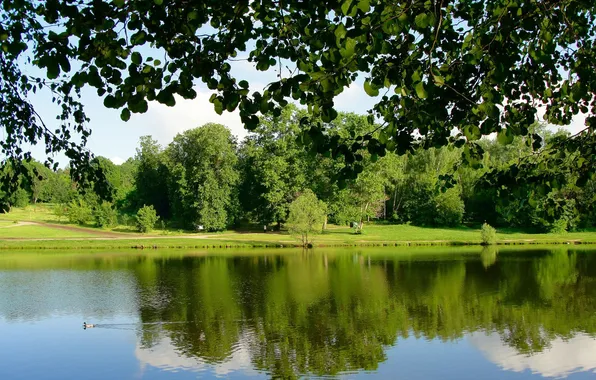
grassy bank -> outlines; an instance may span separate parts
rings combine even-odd
[[[120,226],[110,229],[100,229],[89,226],[76,226],[57,220],[49,207],[42,205],[19,209],[0,216],[0,248],[9,249],[100,249],[140,248],[146,249],[161,248],[194,248],[209,249],[213,248],[284,247],[296,247],[299,240],[285,232],[243,232],[229,231],[218,233],[190,233],[182,231],[155,231],[145,235],[134,232],[129,226]],[[477,245],[481,242],[479,229],[463,227],[457,228],[429,228],[405,225],[368,224],[362,234],[355,234],[349,227],[331,226],[322,234],[315,236],[314,246],[331,247],[364,246],[450,246]],[[596,230],[558,234],[533,234],[511,229],[499,229],[497,233],[497,245],[544,244],[596,244]]]

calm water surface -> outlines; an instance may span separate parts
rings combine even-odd
[[[370,377],[416,379],[525,379],[545,377],[579,379],[596,378],[596,249],[556,248],[545,250],[516,250],[446,249],[318,251],[306,253],[285,250],[248,254],[180,252],[56,254],[0,253],[0,379],[78,379],[245,378],[338,376],[348,378]],[[82,321],[98,324],[94,329],[82,330]]]

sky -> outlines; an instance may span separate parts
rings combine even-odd
[[[195,87],[198,95],[194,100],[186,100],[178,97],[175,107],[170,107],[154,102],[150,103],[148,112],[141,114],[133,114],[129,122],[123,122],[120,118],[120,110],[108,109],[103,106],[103,99],[98,96],[93,88],[84,88],[82,100],[88,116],[91,120],[88,125],[92,132],[87,145],[88,149],[96,155],[107,157],[118,165],[134,155],[141,136],[150,135],[163,146],[169,144],[175,135],[189,129],[198,127],[209,122],[220,123],[227,126],[240,141],[247,133],[240,120],[238,111],[230,113],[226,111],[221,115],[216,114],[209,100],[212,92],[202,84]],[[362,76],[337,97],[335,102],[337,111],[353,112],[363,114],[375,104],[376,98],[368,97],[363,88]],[[260,72],[255,69],[253,64],[247,61],[232,62],[232,73],[239,80],[249,80],[251,91],[262,91],[266,84],[277,80],[277,71]],[[59,126],[55,118],[59,109],[51,102],[50,94],[44,92],[33,95],[32,102],[50,129],[55,129]],[[566,129],[573,133],[583,129],[584,119],[583,115],[578,115]],[[43,161],[46,157],[44,146],[33,146],[31,150],[34,158]],[[59,154],[53,157],[64,167],[68,162],[64,155]],[[540,117],[545,113],[539,110]]]

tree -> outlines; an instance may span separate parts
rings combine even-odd
[[[196,98],[195,82],[201,79],[215,94],[210,98],[216,112],[239,110],[240,118],[250,131],[259,125],[259,113],[279,115],[290,97],[309,107],[315,120],[320,117],[323,123],[304,121],[302,140],[316,152],[327,152],[344,157],[346,167],[340,174],[351,179],[357,174],[353,156],[362,149],[381,154],[388,150],[402,154],[417,146],[438,147],[452,142],[464,147],[462,158],[471,164],[481,159],[482,151],[476,140],[494,132],[505,145],[516,135],[528,135],[528,128],[536,119],[536,104],[546,106],[545,120],[555,124],[569,124],[573,116],[585,112],[587,126],[595,126],[596,118],[591,102],[596,92],[594,39],[596,3],[586,0],[512,2],[505,0],[430,2],[422,0],[387,2],[377,0],[339,1],[242,1],[232,5],[222,2],[207,6],[179,0],[117,0],[109,2],[6,1],[0,9],[0,104],[0,122],[8,134],[0,144],[8,157],[21,158],[29,154],[20,148],[22,143],[45,143],[49,152],[62,150],[73,162],[73,175],[78,176],[91,155],[82,148],[90,132],[85,124],[88,120],[79,97],[82,87],[94,87],[108,108],[121,110],[121,119],[128,120],[132,113],[145,113],[151,100],[173,107],[176,95],[188,99]],[[334,98],[354,84],[378,99],[369,116],[384,120],[376,138],[367,132],[359,145],[327,135],[324,124],[337,118]],[[552,148],[562,154],[567,148],[579,150],[586,161],[575,168],[584,183],[596,169],[591,152],[596,140],[593,128]],[[276,70],[279,77],[262,91],[251,91],[249,82],[233,77],[232,65],[239,55],[248,59],[260,71]],[[49,128],[33,107],[29,94],[47,87],[61,109],[59,129]],[[31,64],[46,75],[24,75]],[[81,144],[72,144],[74,132],[81,137]]]
[[[316,195],[310,190],[306,190],[290,204],[289,211],[289,216],[287,222],[288,228],[291,234],[299,236],[304,247],[311,245],[312,240],[312,236],[320,232],[326,217],[327,212],[325,203],[317,199]]]
[[[358,222],[357,231],[362,232],[365,221],[377,216],[382,208],[385,200],[385,192],[386,178],[383,174],[379,172],[381,162],[365,165],[362,172],[354,182],[348,185],[347,189],[343,190],[333,206],[337,219],[343,222]]]
[[[154,207],[160,217],[165,218],[170,217],[170,207],[168,195],[168,187],[169,173],[166,164],[166,158],[160,145],[150,136],[142,136],[140,139],[140,146],[136,151],[136,155],[135,159],[137,163],[136,173],[134,183],[136,189],[135,198],[133,203],[137,203],[137,207],[144,205],[150,205]]]
[[[149,205],[149,206],[145,205],[138,210],[136,217],[136,226],[138,231],[142,233],[146,233],[151,231],[155,226],[155,225],[159,219],[155,210],[153,206]]]
[[[102,228],[108,227],[112,227],[117,224],[118,220],[118,216],[117,212],[113,207],[112,203],[104,201],[100,204],[99,204],[94,208],[92,213],[95,220],[96,226]]]
[[[69,222],[77,224],[82,225],[86,224],[92,216],[92,208],[81,197],[77,200],[73,200],[68,204],[67,209],[67,215]]]
[[[171,205],[174,218],[187,227],[194,228],[198,225],[203,225],[206,230],[211,231],[223,230],[234,221],[232,210],[234,203],[232,199],[239,177],[236,167],[237,160],[235,139],[228,128],[219,124],[208,123],[201,127],[186,131],[176,136],[166,151],[170,174],[169,192]]]
[[[255,131],[247,136],[242,144],[239,154],[241,160],[242,180],[240,187],[241,204],[248,213],[261,224],[277,223],[279,228],[288,217],[289,205],[295,198],[295,194],[306,186],[308,174],[306,152],[295,143],[299,130],[299,119],[306,113],[292,105],[287,105],[278,117],[268,116],[263,118]]]

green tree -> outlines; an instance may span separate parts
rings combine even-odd
[[[160,217],[167,218],[171,216],[170,205],[168,195],[168,185],[169,173],[165,162],[166,158],[160,145],[150,136],[142,136],[140,139],[140,145],[137,149],[135,158],[137,165],[134,183],[136,190],[134,194],[134,198],[131,202],[138,208],[144,205],[150,205],[154,207]]]
[[[118,214],[111,202],[103,201],[94,208],[92,213],[95,220],[96,226],[102,228],[108,227],[112,227],[117,224],[118,220]]]
[[[242,144],[239,154],[241,160],[242,180],[240,187],[241,204],[250,217],[262,224],[277,223],[279,227],[288,218],[289,205],[295,198],[295,194],[307,185],[307,166],[306,152],[296,144],[297,135],[300,130],[299,119],[305,113],[294,106],[290,105],[282,110],[281,114],[277,118],[270,115],[264,116],[255,131],[247,136]]]
[[[91,219],[92,215],[92,207],[82,198],[74,199],[68,204],[67,209],[67,215],[69,222],[81,225],[85,224]]]
[[[152,205],[145,205],[139,209],[136,215],[136,226],[138,231],[142,233],[146,233],[154,229],[155,225],[159,219],[159,217],[156,212]]]
[[[300,237],[303,246],[309,246],[312,242],[313,235],[321,232],[323,224],[326,218],[327,210],[326,204],[318,199],[314,193],[310,190],[305,190],[290,204],[287,225],[289,232]]]
[[[233,223],[233,213],[235,190],[239,177],[237,167],[236,142],[229,129],[221,124],[208,123],[201,127],[186,131],[177,135],[167,149],[166,153],[168,158],[170,174],[170,190],[172,209],[174,218],[188,227],[194,228],[198,225],[203,225],[206,230],[213,231],[223,230],[229,225]]]

